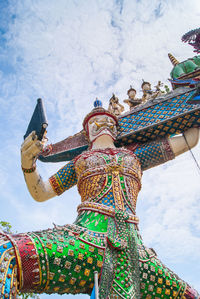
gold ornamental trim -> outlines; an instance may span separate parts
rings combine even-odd
[[[80,175],[78,179],[78,185],[81,184],[82,181],[90,177],[101,174],[113,175],[116,171],[121,175],[129,176],[134,178],[134,179],[138,181],[139,185],[141,185],[141,177],[136,171],[131,168],[125,167],[119,164],[111,163],[110,164],[102,166],[94,167],[96,168],[91,168],[87,170]]]

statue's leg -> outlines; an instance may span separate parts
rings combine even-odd
[[[12,243],[9,239],[4,233],[0,233],[0,298],[4,299],[5,298],[16,298],[17,294],[17,261],[13,244]]]
[[[50,294],[57,293],[61,294],[68,293],[76,294],[81,293],[90,294],[94,284],[94,272],[96,271],[100,274],[103,260],[105,244],[105,239],[104,234],[89,231],[76,225],[65,225],[67,226],[57,227],[43,231],[14,235],[10,236],[16,247],[17,253],[18,272],[19,288],[20,292],[46,293]]]
[[[187,283],[182,280],[174,273],[164,265],[160,261],[155,254],[154,250],[145,248],[142,244],[139,248],[140,261],[141,283],[141,298],[175,298],[196,299],[200,298],[198,292],[191,288]]]

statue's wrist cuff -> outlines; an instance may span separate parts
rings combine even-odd
[[[30,168],[28,169],[22,167],[22,171],[25,173],[33,173],[34,172],[36,168],[36,164],[32,164],[34,165]]]

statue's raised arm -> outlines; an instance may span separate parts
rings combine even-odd
[[[57,195],[59,195],[71,187],[76,184],[76,176],[74,168],[73,161],[69,163],[61,169],[53,176],[48,179],[45,183],[42,178],[39,174],[36,167],[37,159],[38,154],[43,150],[44,146],[45,139],[41,141],[39,141],[37,136],[34,131],[26,138],[21,147],[21,161],[22,169],[28,189],[32,197],[37,201],[42,202],[47,200]],[[63,173],[65,174],[65,178],[61,178]]]
[[[27,186],[30,193],[33,198],[37,201],[41,201],[41,202],[49,199],[55,196],[56,195],[51,186],[49,182],[50,181],[44,182],[43,181],[36,168],[36,160],[38,155],[43,149],[43,142],[38,140],[37,136],[34,131],[26,138],[21,147],[21,164]]]

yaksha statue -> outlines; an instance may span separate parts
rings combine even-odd
[[[141,187],[141,181],[142,171],[163,163],[186,151],[187,147],[183,138],[179,136],[143,144],[136,148],[132,145],[126,148],[116,148],[114,144],[117,133],[117,126],[118,120],[115,115],[101,107],[96,107],[84,119],[83,126],[90,143],[90,148],[68,163],[55,174],[51,176],[47,182],[43,182],[36,168],[36,157],[43,147],[43,143],[38,140],[34,131],[27,137],[22,145],[22,167],[28,188],[34,200],[42,202],[62,193],[76,184],[81,197],[81,203],[78,207],[78,216],[73,225],[57,226],[53,229],[42,231],[12,235],[1,233],[0,242],[0,286],[1,298],[16,298],[17,291],[41,293],[78,294],[78,293],[91,294],[94,283],[94,272],[98,271],[99,281],[99,295],[100,299],[113,298],[199,298],[198,293],[164,265],[158,258],[154,250],[144,246],[138,228],[138,218],[135,212],[138,193]],[[197,128],[192,128],[185,132],[185,136],[190,147],[196,146],[200,134]]]

